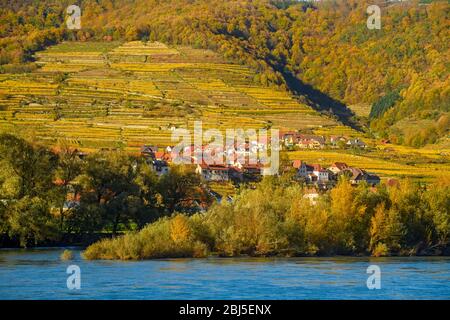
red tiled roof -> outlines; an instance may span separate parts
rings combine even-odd
[[[348,168],[348,165],[346,163],[340,162],[334,162],[331,166],[331,167],[335,167],[339,169],[339,170],[343,170]]]
[[[55,179],[53,183],[58,186],[62,186],[66,184],[66,181],[58,178],[59,179]]]
[[[170,153],[164,153],[163,157],[162,158],[163,160],[168,161],[172,161],[172,154]]]
[[[165,152],[163,151],[159,151],[155,152],[155,158],[158,159],[162,159],[164,156]]]
[[[293,163],[293,167],[297,169],[299,169],[302,165],[303,161],[301,160],[294,160]]]
[[[211,170],[222,171],[227,171],[230,169],[226,166],[218,165],[211,165],[213,166],[209,166],[210,171]]]

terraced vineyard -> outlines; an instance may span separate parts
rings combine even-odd
[[[161,43],[128,42],[123,44],[116,42],[104,43],[96,42],[76,43],[71,42],[58,45],[35,55],[40,68],[32,74],[6,74],[0,76],[0,130],[7,131],[25,132],[38,140],[54,145],[61,139],[81,149],[90,150],[109,147],[122,147],[129,151],[137,151],[142,144],[155,144],[163,146],[173,144],[170,131],[177,127],[191,128],[194,121],[201,120],[204,128],[259,128],[272,126],[282,129],[315,129],[321,132],[331,132],[335,129],[351,130],[331,119],[323,116],[300,102],[288,93],[277,89],[258,86],[254,84],[255,73],[247,67],[230,63],[211,51],[181,47],[169,47]]]
[[[247,67],[227,62],[214,52],[186,47],[169,47],[161,43],[120,42],[67,42],[50,48],[35,55],[39,67],[36,72],[25,74],[0,74],[0,131],[16,133],[50,145],[57,145],[61,141],[85,151],[91,151],[101,148],[122,148],[130,152],[137,152],[144,143],[162,146],[172,145],[171,136],[173,128],[185,128],[192,129],[194,121],[202,120],[204,129],[215,128],[223,130],[227,128],[264,128],[273,127],[285,130],[308,129],[316,135],[343,135],[361,138],[363,134],[318,113],[286,92],[275,88],[258,86],[253,80],[255,73]],[[450,152],[446,143],[441,148],[429,149],[411,149],[392,145],[366,155],[356,155],[326,150],[290,152],[289,157],[326,165],[338,160],[379,174],[382,178],[407,176],[426,181],[450,172],[448,157]],[[352,106],[359,116],[367,116],[368,106]],[[414,157],[415,164],[408,163],[407,157]],[[378,146],[377,141],[371,140],[369,145]],[[394,161],[387,157],[390,152]]]
[[[403,160],[385,159],[377,152],[372,152],[360,155],[334,151],[324,150],[317,151],[311,150],[301,151],[290,152],[288,155],[291,160],[297,159],[301,159],[309,163],[318,163],[326,167],[330,165],[334,162],[344,162],[352,166],[363,168],[369,172],[379,175],[384,180],[390,178],[411,178],[418,181],[429,182],[437,180],[435,179],[450,175],[450,159],[448,155],[442,156],[435,153],[423,154],[416,163],[406,163]]]

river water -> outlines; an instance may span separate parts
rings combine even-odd
[[[61,262],[60,257],[63,249],[32,249],[22,250],[2,249],[0,253],[0,299],[255,299],[259,300],[270,299],[450,299],[450,257],[374,258],[352,258],[348,257],[328,258],[221,258],[195,259],[173,259],[126,262],[118,261],[85,261],[80,256],[80,250],[74,249],[74,260]],[[80,269],[80,280],[81,288],[70,290],[67,285],[67,268],[71,265],[77,265]],[[367,280],[371,275],[366,272],[370,265],[377,265],[381,270],[380,279],[381,289],[368,290]]]

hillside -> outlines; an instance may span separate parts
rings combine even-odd
[[[144,1],[122,0],[79,1],[83,14],[83,30],[73,32],[64,28],[64,11],[69,1],[12,1],[2,0],[1,22],[3,26],[0,60],[6,71],[13,64],[33,60],[33,53],[47,46],[65,40],[133,41],[140,39],[213,50],[226,59],[246,66],[254,72],[251,80],[264,86],[274,85],[295,93],[303,103],[348,125],[356,128],[368,123],[373,134],[380,138],[388,138],[394,142],[419,147],[428,143],[441,142],[449,133],[449,59],[448,40],[450,33],[448,26],[450,7],[447,1],[429,1],[425,4],[413,1],[385,6],[385,1],[370,1],[370,5],[379,3],[382,9],[382,30],[368,30],[366,26],[368,1],[323,1],[315,4],[292,1],[247,0],[231,1],[207,0],[192,1],[188,0],[167,1],[149,0]],[[372,117],[357,116],[346,105],[372,105]],[[418,124],[420,130],[411,130],[409,123]]]
[[[211,51],[181,46],[170,47],[159,42],[147,43],[135,41],[126,43],[114,42],[66,42],[36,54],[36,63],[39,67],[36,71],[26,74],[3,74],[0,79],[0,93],[4,97],[0,101],[5,107],[0,113],[0,128],[5,131],[27,132],[28,135],[51,144],[67,141],[74,146],[84,149],[95,149],[107,147],[123,147],[130,151],[135,151],[144,144],[171,145],[171,129],[180,127],[192,129],[194,121],[202,120],[204,129],[213,128],[260,128],[275,127],[288,130],[298,129],[319,130],[325,132],[357,133],[333,120],[318,113],[310,107],[297,101],[295,97],[283,90],[254,84],[255,73],[247,67],[231,63]]]

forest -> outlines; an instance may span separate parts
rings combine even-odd
[[[8,72],[33,70],[33,53],[64,40],[78,40],[82,41],[147,40],[212,49],[228,59],[251,67],[258,72],[254,80],[265,85],[274,85],[299,93],[299,98],[331,116],[346,117],[349,124],[358,124],[357,116],[345,110],[345,105],[363,103],[372,104],[369,132],[380,138],[387,138],[396,143],[418,147],[437,142],[449,133],[449,60],[448,39],[450,35],[449,21],[450,7],[448,1],[433,1],[425,5],[412,1],[385,6],[383,1],[336,0],[313,3],[292,1],[246,0],[221,1],[217,0],[184,0],[170,1],[148,0],[144,1],[122,0],[76,1],[82,9],[82,29],[72,31],[65,27],[65,10],[70,3],[66,1],[1,0],[0,19],[0,71]],[[382,30],[369,30],[366,26],[368,4],[378,4],[382,7]],[[304,87],[309,86],[321,94],[313,96]],[[410,127],[409,123],[417,123],[417,127]]]

